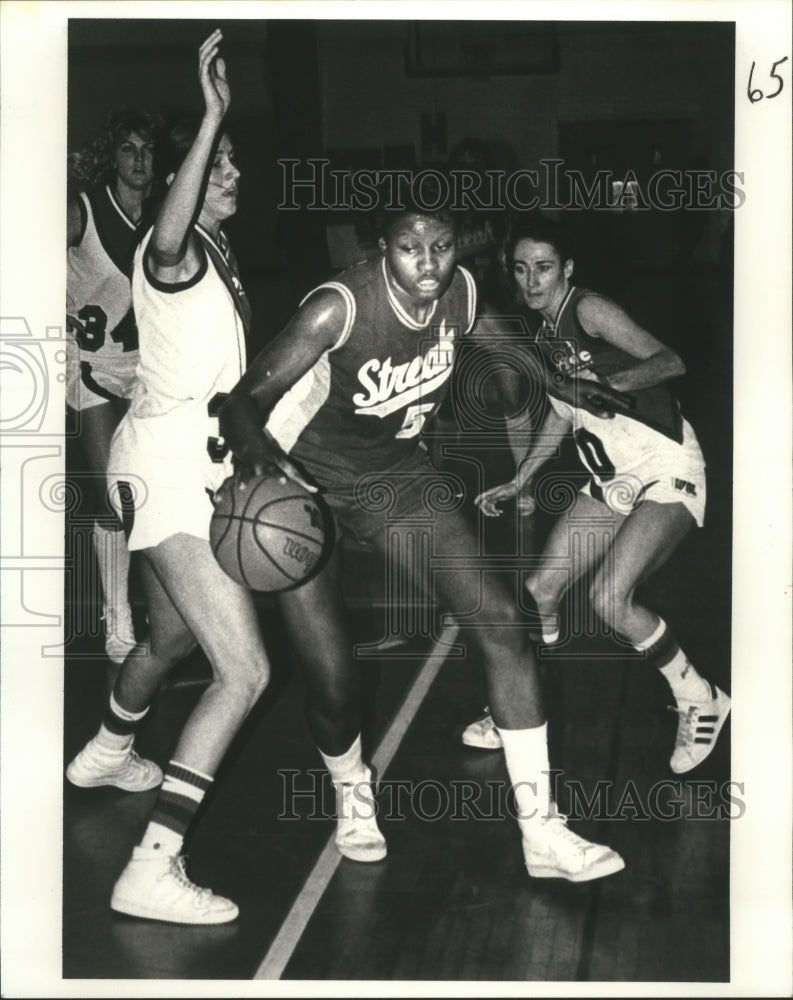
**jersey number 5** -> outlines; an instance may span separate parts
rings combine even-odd
[[[426,403],[422,404],[414,404],[407,407],[403,423],[395,437],[399,439],[410,438],[419,434],[425,422],[427,415],[434,407],[435,403]]]

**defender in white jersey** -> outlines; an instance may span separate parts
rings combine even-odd
[[[663,504],[682,503],[688,510],[699,528],[704,524],[706,493],[705,463],[695,433],[687,420],[681,419],[682,442],[678,443],[624,414],[616,413],[610,418],[598,417],[582,407],[575,406],[549,395],[549,402],[555,412],[568,427],[574,438],[580,458],[590,474],[580,492],[603,503],[614,513],[627,517],[642,503],[648,500]]]
[[[548,381],[551,410],[513,480],[479,495],[477,502],[487,516],[498,516],[502,500],[516,499],[524,516],[534,510],[539,469],[555,452],[566,434],[573,433],[581,459],[589,472],[576,501],[573,517],[562,516],[550,533],[541,564],[527,575],[526,586],[543,621],[543,641],[557,642],[556,611],[567,588],[585,573],[591,573],[590,600],[597,615],[641,655],[661,670],[676,699],[680,722],[670,765],[675,774],[693,769],[710,753],[731,706],[728,696],[699,675],[677,644],[662,618],[636,600],[636,588],[669,557],[693,526],[703,524],[705,497],[705,464],[695,436],[666,387],[668,380],[684,372],[682,360],[607,298],[571,286],[574,265],[557,223],[532,218],[516,223],[506,246],[506,260],[511,274],[527,305],[541,314],[545,322],[539,345],[552,371]],[[554,386],[571,372],[632,396],[632,404],[610,418],[594,416],[581,407],[557,400]],[[465,731],[463,740],[470,745],[492,747],[501,745],[488,712]],[[595,552],[585,537],[594,522],[601,528],[611,520],[608,556]],[[579,553],[573,565],[568,566],[570,552]]]
[[[248,306],[220,224],[236,212],[239,175],[230,138],[221,128],[231,98],[223,61],[217,57],[221,33],[216,30],[199,49],[199,75],[206,112],[196,128],[177,126],[171,133],[174,174],[155,223],[136,254],[132,293],[140,332],[140,364],[131,406],[114,436],[109,464],[115,487],[114,498],[134,548],[142,551],[141,571],[150,621],[150,642],[124,661],[99,732],[69,765],[66,777],[79,786],[109,785],[140,792],[162,783],[150,822],[114,888],[110,907],[129,915],[178,923],[219,924],[236,919],[237,905],[193,884],[187,877],[181,852],[184,837],[230,742],[268,682],[269,667],[251,594],[223,573],[207,542],[212,492],[229,472],[226,451],[217,434],[216,405],[242,374]],[[205,652],[214,674],[185,725],[164,775],[155,763],[138,758],[132,747],[135,726],[145,715],[162,678],[199,643]]]
[[[129,555],[121,529],[108,505],[105,477],[110,441],[131,395],[139,355],[130,284],[132,260],[145,199],[150,195],[154,181],[153,156],[162,121],[146,111],[112,112],[95,138],[80,152],[69,156],[70,175],[85,189],[67,203],[67,331],[66,402],[72,413],[85,466],[88,499],[96,507],[93,537],[102,584],[107,655],[115,663],[121,663],[135,643],[128,593]]]
[[[119,484],[128,501],[134,497],[134,511],[126,509],[130,550],[146,549],[181,531],[207,541],[212,507],[210,496],[232,472],[231,457],[219,438],[217,414],[221,401],[241,377],[245,366],[245,322],[229,287],[236,276],[220,245],[229,246],[221,230],[214,236],[199,223],[195,228],[198,269],[190,279],[179,284],[178,290],[154,276],[149,249],[152,233],[148,234],[135,254],[133,292],[142,348],[137,379],[129,409],[113,438],[109,468],[110,480],[116,484],[114,499],[118,504]]]

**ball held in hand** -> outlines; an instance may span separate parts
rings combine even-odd
[[[269,474],[252,478],[243,490],[235,479],[227,480],[218,498],[210,525],[210,545],[217,561],[228,576],[251,590],[276,592],[299,585],[310,576],[322,555],[325,539],[324,515],[311,494],[300,484],[289,478],[283,483],[275,476]]]

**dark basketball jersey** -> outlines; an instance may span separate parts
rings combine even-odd
[[[636,365],[637,359],[600,338],[592,336],[585,331],[577,317],[576,306],[587,295],[595,294],[588,290],[571,286],[559,309],[554,324],[544,323],[537,341],[552,372],[573,376],[585,376],[588,371],[600,376],[608,376]],[[683,439],[683,422],[678,402],[664,383],[647,388],[629,391],[629,395],[636,400],[635,408],[627,415],[681,444]],[[550,378],[548,390],[553,396],[553,378]]]
[[[428,415],[439,406],[448,388],[457,342],[473,325],[476,302],[475,283],[468,272],[457,266],[448,289],[433,305],[425,323],[416,322],[399,303],[386,281],[385,258],[354,265],[332,281],[318,287],[336,290],[346,302],[346,323],[339,339],[274,407],[267,424],[268,432],[323,485],[348,485],[364,473],[393,467],[408,459],[418,446],[420,431]]]

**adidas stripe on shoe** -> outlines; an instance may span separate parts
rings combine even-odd
[[[691,770],[702,762],[712,752],[721,729],[729,714],[731,705],[730,699],[723,691],[711,684],[710,686],[713,697],[699,701],[690,701],[680,700],[676,708],[669,707],[679,715],[676,744],[670,762],[671,770],[675,773],[684,773]]]

